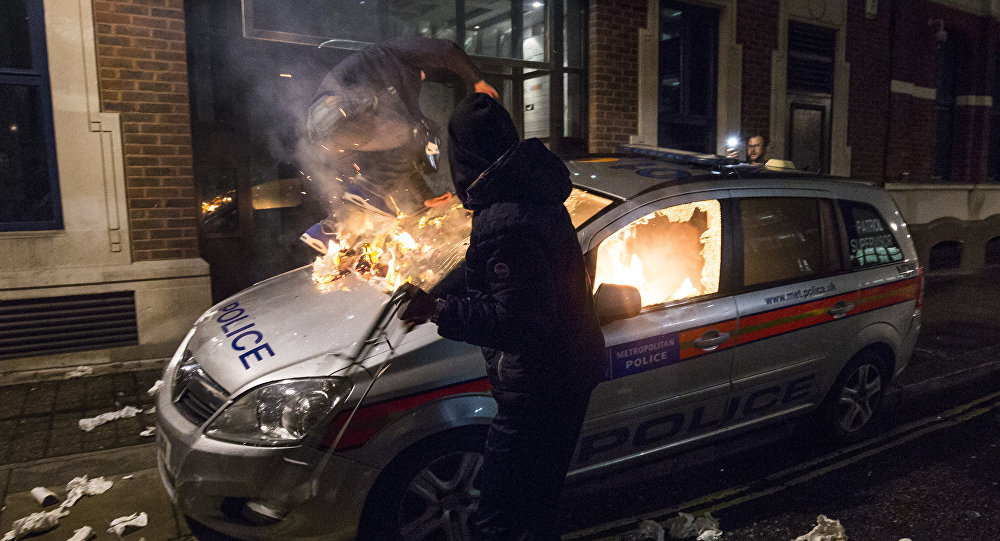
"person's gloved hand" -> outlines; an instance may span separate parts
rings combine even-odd
[[[411,298],[407,306],[399,316],[399,317],[406,325],[408,332],[417,325],[427,322],[435,313],[437,299],[424,291],[417,287],[413,286],[407,290]]]

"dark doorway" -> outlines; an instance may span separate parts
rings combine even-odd
[[[836,42],[836,30],[789,20],[788,27],[787,101],[789,122],[786,155],[794,164],[797,169],[818,173],[829,173],[832,93],[833,89]]]

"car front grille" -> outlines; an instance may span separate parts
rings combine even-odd
[[[225,404],[227,397],[226,391],[203,371],[187,350],[183,359],[178,367],[173,386],[172,401],[183,416],[196,425],[201,426]]]

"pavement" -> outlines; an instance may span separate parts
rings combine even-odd
[[[166,495],[156,469],[154,437],[139,435],[146,427],[154,425],[154,413],[146,413],[155,402],[147,392],[161,375],[160,364],[154,360],[129,366],[133,369],[72,378],[48,379],[0,386],[0,527],[0,536],[10,530],[14,520],[57,506],[41,507],[28,492],[35,487],[47,487],[61,499],[66,498],[66,483],[79,476],[102,477],[115,483],[106,493],[81,498],[56,528],[31,538],[38,541],[67,541],[80,526],[92,526],[96,539],[120,539],[107,531],[110,520],[140,512],[148,514],[148,526],[126,533],[122,538],[133,540],[195,540],[190,528]],[[969,276],[934,277],[927,280],[924,306],[923,331],[907,371],[894,382],[887,395],[887,402],[905,402],[924,393],[941,391],[968,383],[1000,369],[1000,272]],[[122,409],[126,405],[145,410],[134,417],[115,420],[85,432],[78,427],[79,420]]]

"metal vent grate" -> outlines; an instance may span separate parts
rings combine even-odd
[[[134,345],[138,344],[137,321],[134,290],[86,295],[8,300],[0,301],[0,359],[42,355]]]

